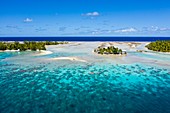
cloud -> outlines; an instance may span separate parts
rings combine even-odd
[[[142,32],[165,32],[170,31],[170,28],[163,27],[161,28],[156,26],[153,26],[149,27],[144,27],[142,28]]]
[[[65,31],[66,29],[66,27],[61,27],[60,26],[59,31]]]
[[[18,29],[18,26],[8,25],[7,24],[6,28],[11,28]]]
[[[135,28],[131,28],[133,27],[129,28],[124,28],[113,31],[116,33],[130,33],[139,31]]]
[[[77,31],[81,29],[79,28],[75,28],[76,29],[73,29]]]
[[[35,31],[38,32],[46,31],[47,29],[39,27],[40,28],[36,28]]]
[[[87,26],[80,26],[80,28],[84,29],[89,28],[91,27]]]
[[[161,28],[158,30],[163,31],[170,31],[170,28]]]
[[[73,34],[80,35],[104,35],[112,33],[112,31],[110,30],[103,30],[99,29],[96,29],[92,30],[87,30],[79,31]]]
[[[88,12],[90,13],[82,14],[82,16],[99,16],[101,14],[98,12]]]
[[[113,33],[112,30],[106,29],[97,29],[92,31],[91,30],[91,34],[96,35],[102,35],[109,34]]]
[[[28,23],[34,21],[30,18],[26,18],[24,21],[24,22]]]
[[[6,27],[5,25],[6,29],[13,30],[21,30],[23,28],[21,28],[16,25],[6,25]]]

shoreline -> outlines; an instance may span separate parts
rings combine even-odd
[[[19,50],[0,50],[0,52],[22,52]]]
[[[138,52],[135,50],[146,50],[145,45],[149,42],[140,42],[141,44],[134,48],[132,48],[129,46],[128,45],[129,41],[127,42],[122,41],[116,42],[112,42],[108,41],[109,44],[110,43],[114,44],[112,45],[126,51],[127,53],[127,55],[119,55],[109,54],[107,55],[103,54],[103,55],[95,53],[94,50],[96,48],[103,43],[107,43],[107,42],[99,41],[101,42],[92,41],[94,42],[82,42],[78,41],[80,42],[72,42],[68,44],[64,45],[49,45],[47,46],[47,50],[39,51],[32,52],[32,54],[25,54],[25,56],[17,56],[10,58],[7,59],[11,61],[13,60],[17,60],[14,62],[20,62],[21,58],[24,64],[25,61],[34,61],[35,59],[35,63],[38,62],[52,62],[64,60],[70,61],[85,62],[92,63],[99,62],[104,63],[104,62],[108,63],[119,64],[124,64],[141,63],[148,64],[152,62],[153,65],[163,65],[163,64],[167,65],[167,64],[170,59],[168,55],[170,54],[166,53],[163,53],[150,51],[146,52]],[[136,43],[134,40],[132,43]],[[29,60],[30,57],[34,57],[30,59]],[[58,53],[59,55],[59,56],[57,55]],[[159,61],[160,63],[160,64],[158,63]],[[41,56],[43,57],[38,57]]]

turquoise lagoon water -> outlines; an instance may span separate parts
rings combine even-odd
[[[31,63],[24,65],[25,61],[24,60],[18,63],[15,59],[16,56],[23,56],[28,53],[0,53],[0,112],[3,113],[170,113],[170,70],[162,67],[152,66],[147,65],[139,63],[127,64],[117,64],[109,62],[102,63],[98,62],[90,62],[86,63],[66,61],[48,62],[43,62],[35,63],[36,60]],[[54,53],[53,55],[40,56],[32,57],[27,57],[27,59],[42,58],[54,57]],[[55,54],[55,56],[71,56],[70,54],[60,53],[59,54]],[[13,60],[6,60],[4,59],[14,58]]]

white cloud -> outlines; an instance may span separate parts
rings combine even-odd
[[[33,20],[31,18],[27,18],[23,21],[25,22],[29,23],[27,22],[32,22]]]
[[[59,31],[63,31],[62,32],[66,30],[68,28],[66,27],[59,27]]]
[[[82,16],[99,16],[100,15],[99,12],[88,12],[90,13],[82,14]]]
[[[139,31],[135,28],[122,28],[124,29],[120,29],[113,31],[116,33],[128,33],[135,32]]]
[[[152,27],[144,27],[142,28],[142,32],[163,32],[170,31],[170,28],[163,27],[163,28],[155,26],[150,26]]]
[[[158,30],[163,31],[170,31],[170,28],[161,28]]]

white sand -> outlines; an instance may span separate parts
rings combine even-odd
[[[77,61],[82,62],[86,62],[88,61],[75,57],[56,57],[58,58],[53,58],[50,60],[64,60]]]
[[[0,52],[19,52],[19,50],[6,50],[4,51],[0,50]]]
[[[42,51],[38,51],[40,52],[34,56],[37,56],[48,55],[54,53],[50,51],[40,50]]]

